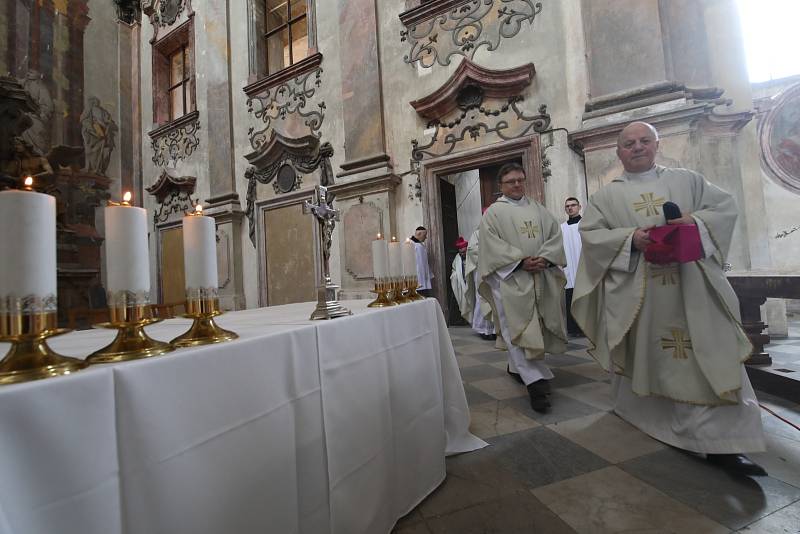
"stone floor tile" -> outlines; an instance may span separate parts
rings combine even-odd
[[[402,529],[415,525],[419,523],[424,523],[424,519],[419,510],[415,508],[414,510],[413,510],[405,516],[399,519],[395,526],[395,530]]]
[[[677,501],[665,495],[651,486],[613,466],[533,490],[534,495],[574,529],[580,533],[592,534],[640,532],[693,534],[708,533],[726,533],[728,529]]]
[[[527,486],[533,488],[542,486],[602,468],[608,465],[606,461],[545,427],[539,427],[489,439],[497,464]]]
[[[800,489],[769,477],[748,477],[734,476],[719,468],[710,464],[700,457],[670,448],[619,464],[623,470],[718,522],[734,530],[754,522],[800,499]]]
[[[416,508],[426,520],[451,513],[477,504],[497,500],[524,490],[526,486],[497,464],[497,450],[493,447],[487,447],[478,451],[447,458],[447,476],[442,484]]]
[[[460,510],[445,516],[428,519],[429,530],[434,534],[529,534],[533,533],[552,534],[569,534],[575,532],[571,528],[528,492],[519,492],[514,495],[503,499],[481,504]]]
[[[497,400],[482,391],[476,388],[469,384],[464,384],[464,388],[467,400],[467,402],[470,407],[476,405],[494,401]]]
[[[531,408],[529,398],[527,394],[523,397],[502,400],[504,403],[515,408],[518,411],[544,425],[548,425],[604,411],[592,405],[586,404],[573,398],[562,394],[558,391],[554,391],[549,397],[552,407],[544,414],[536,412]]]
[[[594,414],[549,425],[548,428],[567,438],[611,463],[618,463],[663,449],[665,445],[658,441],[651,438],[612,413],[606,412],[601,412]]]
[[[765,435],[767,447],[767,451],[763,453],[755,453],[747,455],[753,460],[766,469],[770,476],[794,486],[800,488],[800,442],[788,439],[766,431]]]
[[[470,343],[458,347],[457,352],[460,355],[472,355],[486,352],[492,349],[485,345],[480,343]]]
[[[505,373],[493,366],[481,363],[480,365],[461,368],[460,371],[462,378],[465,382],[470,383],[490,379],[503,377]]]
[[[423,523],[417,523],[413,525],[404,527],[396,527],[392,530],[392,534],[432,534],[428,527],[426,523],[422,522]]]
[[[552,367],[558,367],[581,364],[589,361],[587,357],[568,354],[557,354],[553,355],[547,355],[545,359],[545,363]]]
[[[533,428],[540,425],[536,421],[522,414],[513,408],[497,401],[492,401],[487,403],[475,405],[470,405],[471,422],[470,431],[479,437],[485,439]]]
[[[475,366],[484,364],[485,363],[477,359],[472,356],[464,355],[457,355],[456,357],[458,364],[459,368],[463,368]]]
[[[764,518],[738,531],[743,534],[796,534],[800,532],[800,501],[775,512]]]
[[[507,362],[508,358],[508,351],[492,350],[485,352],[472,355],[474,358],[486,363]]]
[[[610,383],[599,382],[590,383],[566,388],[559,389],[559,392],[582,402],[596,407],[602,410],[613,410],[613,404],[611,388]]]
[[[497,400],[502,400],[520,397],[527,397],[527,391],[525,387],[512,379],[512,378],[503,372],[504,376],[472,382],[471,385],[477,388]]]
[[[564,371],[563,368],[557,367],[553,367],[551,370],[555,377],[549,381],[550,386],[552,390],[571,387],[596,382],[592,379],[575,373]]]
[[[561,367],[561,370],[581,375],[596,381],[610,381],[610,374],[606,371],[598,364],[595,362],[589,362],[580,364]]]

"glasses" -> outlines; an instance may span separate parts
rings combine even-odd
[[[522,184],[525,182],[525,178],[520,178],[511,180],[503,181],[502,180],[501,184],[506,184],[513,185]]]

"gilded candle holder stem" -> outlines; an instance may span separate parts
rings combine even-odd
[[[410,301],[417,301],[424,300],[424,297],[417,292],[418,280],[416,276],[408,276],[405,280],[406,286],[406,290],[405,294],[406,298]]]
[[[223,312],[219,310],[219,303],[218,298],[186,298],[186,312],[184,316],[193,319],[193,324],[187,332],[173,339],[170,343],[175,348],[196,346],[224,342],[238,338],[237,334],[219,327],[214,321],[214,317],[221,315]]]
[[[392,284],[393,291],[392,295],[392,299],[399,304],[403,304],[411,302],[404,292],[406,285],[404,277],[397,277],[393,279]]]
[[[0,342],[8,342],[12,346],[0,363],[0,385],[19,383],[52,377],[71,374],[88,366],[85,361],[57,354],[47,345],[47,338],[69,332],[69,329],[57,328],[56,312],[33,312],[29,313],[10,313],[0,314]]]
[[[90,355],[86,360],[91,364],[98,364],[115,363],[140,359],[157,356],[173,351],[174,347],[167,343],[153,339],[145,332],[144,327],[162,321],[152,317],[150,306],[142,304],[131,306],[116,306],[110,308],[110,322],[93,325],[98,328],[117,329],[116,338],[108,345]]]
[[[385,279],[381,278],[382,279],[376,279],[374,288],[372,292],[377,294],[377,298],[368,305],[369,308],[373,308],[388,307],[398,305],[390,297],[392,289],[391,283]]]

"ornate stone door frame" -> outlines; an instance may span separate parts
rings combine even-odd
[[[493,144],[422,161],[420,175],[422,186],[422,200],[424,225],[428,230],[428,249],[432,271],[435,276],[433,282],[433,291],[448,319],[449,311],[446,305],[447,293],[445,284],[449,283],[448,267],[445,263],[445,246],[442,235],[442,209],[439,182],[441,177],[517,158],[521,158],[526,175],[526,194],[544,204],[544,179],[542,173],[540,142],[539,133],[520,138]]]

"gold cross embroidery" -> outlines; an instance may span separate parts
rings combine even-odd
[[[661,344],[663,350],[673,350],[672,357],[676,359],[687,359],[686,351],[693,350],[691,340],[684,337],[685,333],[679,329],[671,329],[672,339],[664,337],[661,338],[662,346]]]
[[[640,194],[642,201],[633,203],[633,206],[636,212],[646,210],[645,216],[649,216],[660,215],[659,209],[666,201],[664,197],[654,198],[654,193],[648,193]]]
[[[661,286],[677,285],[679,278],[678,264],[668,264],[666,265],[651,265],[651,278],[661,278]]]
[[[525,221],[524,226],[520,227],[520,231],[527,234],[528,238],[535,238],[536,234],[539,230],[539,226],[532,223],[532,221]]]

